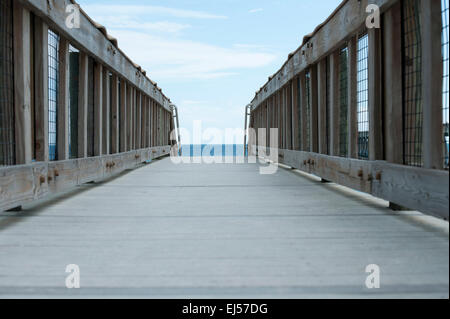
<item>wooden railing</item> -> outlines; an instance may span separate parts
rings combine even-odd
[[[250,127],[256,130],[267,129],[265,141],[250,133],[249,148],[255,154],[269,146],[271,128],[279,128],[278,146],[279,162],[323,178],[376,196],[391,202],[392,207],[419,210],[448,220],[449,197],[448,148],[448,44],[441,42],[441,33],[445,31],[448,40],[448,26],[443,25],[448,19],[448,8],[441,7],[441,1],[389,0],[349,0],[343,2],[329,18],[304,40],[300,48],[290,55],[287,61],[256,94],[252,102]],[[378,5],[381,15],[380,28],[366,28],[366,9],[369,4]]]
[[[13,98],[1,100],[2,114],[1,127],[5,122],[14,124],[0,128],[8,132],[0,135],[0,210],[15,208],[31,201],[66,190],[83,183],[104,179],[148,161],[169,154],[172,146],[178,143],[169,137],[175,126],[170,100],[164,95],[159,87],[146,76],[146,72],[132,62],[117,46],[117,41],[108,35],[106,29],[93,22],[81,9],[80,28],[72,28],[66,22],[68,14],[65,9],[74,2],[66,0],[45,1],[39,0],[0,0],[2,12],[2,34],[0,48],[2,57],[12,57],[3,60],[0,69],[2,97],[12,94]],[[3,114],[8,116],[7,121],[3,121]]]

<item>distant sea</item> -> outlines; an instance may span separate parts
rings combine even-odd
[[[240,156],[244,156],[244,144],[192,144],[188,145],[184,144],[181,148],[183,156],[199,157],[202,156],[234,156],[232,157]]]

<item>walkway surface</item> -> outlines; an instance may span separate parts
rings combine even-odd
[[[74,297],[189,298],[337,298],[449,297],[449,223],[414,212],[395,213],[386,208],[387,203],[333,184],[321,184],[320,180],[281,167],[275,175],[260,175],[257,164],[175,165],[167,158],[126,173],[108,182],[84,185],[77,190],[46,202],[26,206],[22,212],[0,212],[0,297]],[[381,269],[380,289],[367,289],[365,285],[368,264],[377,264]],[[67,264],[76,264],[80,267],[81,289],[66,289]]]

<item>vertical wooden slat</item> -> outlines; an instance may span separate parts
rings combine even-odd
[[[385,138],[384,137],[386,161],[393,163],[403,164],[403,139],[402,118],[403,114],[402,109],[403,102],[402,85],[402,35],[401,2],[398,2],[389,10],[384,15],[383,31],[384,47],[384,101],[385,109],[384,116]]]
[[[129,151],[133,149],[133,128],[134,130],[133,121],[133,101],[134,103],[133,93],[134,91],[132,86],[128,85],[127,86],[127,101],[126,105],[127,109],[127,117],[126,115],[127,123],[127,151]]]
[[[111,125],[112,125],[111,130],[111,153],[114,154],[119,152],[119,102],[119,91],[118,78],[116,74],[112,74],[111,84],[110,82],[112,92],[111,99],[111,116],[112,120]]]
[[[137,91],[137,95],[136,100],[137,98],[136,105],[136,149],[140,149],[143,148],[142,145],[142,129],[145,125],[142,125],[142,119],[144,118],[142,112],[142,95],[140,91]]]
[[[307,146],[307,134],[308,134],[307,130],[307,126],[306,105],[307,101],[306,80],[306,76],[305,72],[302,72],[299,78],[300,82],[300,101],[299,105],[300,107],[301,129],[301,150],[305,151],[308,147]]]
[[[69,42],[65,38],[61,37],[59,47],[59,58],[60,62],[59,71],[59,80],[57,121],[58,121],[57,130],[57,142],[58,160],[65,160],[69,158],[69,93],[69,66],[70,68],[69,59]]]
[[[326,84],[327,70],[327,62],[326,58],[321,60],[318,64],[317,70],[318,76],[317,75],[318,105],[318,152],[321,154],[327,154],[327,131],[326,133],[327,125],[326,127],[327,119],[327,114],[326,110],[327,104],[327,82]]]
[[[79,75],[79,86],[78,109],[78,157],[83,158],[87,157],[87,130],[88,100],[88,92],[89,88],[88,71],[89,58],[87,54],[83,52],[80,52]]]
[[[330,155],[335,156],[339,156],[339,97],[339,52],[335,52],[330,55],[330,114],[330,151]]]
[[[13,47],[14,51],[14,103],[15,122],[16,164],[26,164],[32,162],[31,119],[31,80],[30,47],[30,12],[14,0],[13,8],[14,34],[14,43]]]
[[[153,135],[152,128],[153,130],[153,126],[152,119],[153,121],[152,106],[152,99],[150,98],[149,97],[147,101],[148,115],[148,122],[149,127],[148,131],[149,137],[148,135],[149,142],[148,147],[152,147],[153,145],[153,140],[152,142]]]
[[[443,141],[442,88],[443,62],[442,58],[441,37],[442,24],[441,13],[441,1],[420,1],[422,24],[421,30],[422,44],[422,87],[423,109],[423,145],[424,167],[431,169],[443,169],[443,149],[442,145]]]
[[[111,120],[110,107],[110,75],[108,69],[104,68],[103,71],[103,78],[102,83],[103,87],[102,92],[102,154],[110,154],[110,124]]]
[[[292,118],[293,128],[293,149],[295,150],[299,150],[300,148],[300,142],[299,135],[300,137],[299,126],[299,116],[300,116],[299,112],[298,97],[299,95],[298,88],[297,84],[298,78],[296,78],[291,82],[292,92],[292,98],[291,96],[292,102],[293,114]]]
[[[310,115],[310,151],[316,153],[318,152],[318,81],[317,76],[318,69],[317,65],[313,65],[310,70],[311,74],[310,83],[311,88],[310,97],[311,103],[310,108],[311,106]]]
[[[103,66],[99,63],[95,63],[94,70],[94,89],[95,87],[94,94],[94,156],[98,156],[102,155],[102,143],[103,139],[102,137],[103,131],[102,127],[103,121],[102,117],[103,99]]]
[[[35,119],[35,133],[36,161],[48,162],[49,158],[48,125],[48,51],[48,27],[40,18],[36,17],[34,20],[34,61],[35,59],[34,68],[34,83]],[[26,66],[26,62],[24,60],[24,64],[16,65],[19,69]],[[19,23],[17,16],[15,19],[15,24]],[[21,46],[19,50],[26,50],[26,46],[25,48]],[[20,6],[15,0],[14,2],[15,6]],[[23,89],[24,94],[30,90]],[[20,92],[20,90],[16,88],[15,93]],[[25,17],[28,22],[30,17]],[[19,54],[17,50],[15,54]],[[21,44],[15,43],[17,45]]]
[[[368,91],[369,125],[369,160],[383,160],[383,153],[382,121],[382,94],[381,71],[382,67],[381,50],[381,29],[373,28],[368,31],[368,41],[369,45],[368,60],[368,70],[369,74],[368,79]]]
[[[148,128],[147,123],[148,125],[147,106],[147,96],[143,94],[142,93],[141,104],[141,148],[146,148],[148,147],[147,140],[148,135],[147,130]]]
[[[122,79],[120,85],[120,133],[119,131],[120,137],[120,152],[126,152],[128,149],[128,108],[127,103],[128,105],[128,99],[127,95],[129,90],[126,81]]]
[[[349,40],[348,45],[348,115],[347,113],[348,119],[348,158],[358,158],[358,131],[357,108],[357,36],[354,36]]]

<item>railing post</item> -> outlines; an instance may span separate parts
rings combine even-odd
[[[358,139],[357,98],[357,36],[354,36],[349,40],[348,45],[348,113],[348,158],[358,158]]]
[[[377,28],[373,28],[368,30],[368,41],[369,45],[368,54],[368,90],[369,126],[369,160],[382,160],[384,156],[383,157],[382,114],[382,95],[381,70],[382,66],[381,53],[381,31]]]
[[[423,120],[423,145],[424,167],[431,169],[443,169],[443,150],[442,146],[443,140],[442,101],[442,80],[443,70],[441,40],[442,27],[441,10],[441,1],[420,1],[422,25],[421,29],[422,47],[422,86]]]
[[[335,156],[339,156],[339,108],[340,110],[339,102],[339,50],[330,55],[330,119],[330,155]]]
[[[103,99],[103,66],[99,63],[95,63],[94,70],[94,89],[95,87],[94,96],[94,152],[94,156],[98,156],[102,155],[102,143],[103,139],[102,135],[103,131],[102,126],[103,121],[102,117]]]
[[[317,71],[318,75],[317,77],[318,103],[318,150],[320,154],[327,154],[327,135],[326,131],[327,127],[326,125],[327,121],[327,115],[326,111],[327,103],[327,85],[326,81],[327,73],[327,59],[325,58],[318,63]]]
[[[403,130],[402,126],[403,118],[403,112],[402,107],[403,103],[402,82],[402,35],[401,2],[397,2],[392,8],[385,13],[384,18],[384,31],[383,35],[384,41],[384,96],[385,114],[384,118],[385,136],[385,152],[386,160],[392,163],[403,164]]]
[[[60,62],[59,71],[58,107],[57,118],[58,123],[57,128],[57,148],[58,154],[57,156],[58,160],[67,160],[69,157],[69,110],[69,70],[70,65],[69,62],[69,42],[64,38],[60,36],[59,51],[59,58]]]
[[[301,138],[301,150],[303,151],[307,150],[307,133],[308,135],[307,128],[306,107],[307,98],[306,85],[306,73],[302,72],[299,77],[300,81],[300,104],[299,102],[300,109],[301,131],[302,131]]]
[[[110,107],[110,76],[109,72],[107,68],[103,68],[102,92],[102,149],[102,153],[106,155],[110,154],[110,124],[111,120]]]
[[[128,83],[122,78],[120,86],[120,100],[121,98],[120,105],[120,152],[126,152],[128,149],[128,112],[128,99],[127,95],[129,90],[128,87]]]
[[[119,152],[119,96],[119,92],[118,79],[117,75],[113,73],[112,76],[110,86],[111,84],[111,89],[112,93],[111,98],[111,115],[112,121],[111,126],[112,124],[111,131],[111,153],[114,154]]]
[[[136,134],[135,149],[141,149],[142,147],[141,143],[141,139],[142,121],[142,96],[139,90],[137,90],[136,93],[136,106],[135,110],[136,116]]]
[[[126,93],[127,101],[126,105],[127,109],[127,117],[126,115],[127,123],[127,151],[129,151],[133,150],[133,126],[134,128],[133,121],[133,100],[134,102],[133,95],[133,87],[129,85],[127,85],[127,95]]]
[[[298,98],[299,94],[298,89],[298,78],[296,78],[291,82],[292,90],[292,96],[293,118],[293,149],[295,150],[299,150],[301,141],[300,140],[299,121],[300,117],[299,108],[299,103]]]
[[[26,9],[17,1],[13,1],[13,19],[14,23],[13,28],[14,46],[14,86],[15,126],[16,164],[29,164],[32,160],[31,123],[31,77],[30,54],[30,12]]]
[[[89,85],[88,72],[89,58],[87,54],[81,51],[80,52],[79,75],[79,87],[78,110],[78,157],[83,158],[87,157],[87,126],[88,104],[88,95]]]
[[[34,62],[34,91],[35,113],[35,133],[36,161],[49,162],[48,121],[48,26],[39,18],[35,16],[34,23]],[[15,6],[19,5],[17,1],[13,1]],[[15,23],[19,22],[16,19]]]
[[[310,104],[310,151],[316,153],[318,152],[318,81],[317,77],[318,68],[317,64],[311,67],[310,72],[310,99],[311,103]]]

